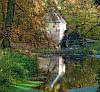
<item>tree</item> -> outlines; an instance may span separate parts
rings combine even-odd
[[[9,30],[11,30],[13,20],[15,7],[16,0],[8,0],[7,15],[6,13],[5,24],[4,32],[4,36],[1,46],[4,48],[9,48],[10,46],[9,32]]]
[[[84,36],[87,38],[91,38],[100,39],[100,27],[98,26],[96,26],[96,27],[91,30],[93,31],[89,31],[92,27],[99,23],[100,20],[99,16],[100,18],[100,8],[95,5],[92,1],[93,0],[63,0],[65,1],[60,0],[59,3],[55,4],[55,8],[56,6],[61,15],[65,20],[67,23],[67,28],[71,31],[77,30],[78,31]],[[76,27],[77,25],[77,29]],[[88,31],[88,35],[87,33]]]

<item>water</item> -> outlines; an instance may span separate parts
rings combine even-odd
[[[95,57],[99,59],[100,57],[100,55],[95,55]]]
[[[100,55],[98,54],[90,57],[93,57],[99,59],[100,59]]]
[[[71,89],[67,92],[96,92],[97,88],[98,87],[90,86],[88,87],[79,88],[73,89]]]

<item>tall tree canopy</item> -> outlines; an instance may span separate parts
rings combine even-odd
[[[67,23],[67,28],[71,31],[77,30],[78,31],[84,35],[85,37],[90,38],[100,39],[100,27],[98,26],[94,26],[97,25],[100,21],[100,7],[96,5],[94,5],[93,0],[16,0],[18,1],[12,0],[0,0],[0,27],[1,29],[0,34],[3,34],[2,33],[2,29],[4,33],[9,36],[11,42],[16,43],[26,43],[31,46],[34,47],[40,46],[40,47],[44,46],[45,47],[55,47],[55,43],[52,39],[48,37],[46,27],[45,13],[47,12],[48,8],[52,7],[56,9],[57,13],[63,17]],[[4,23],[5,25],[5,31],[4,28]],[[0,39],[2,38],[1,35],[0,38]],[[15,10],[15,15],[14,13]],[[10,46],[9,44],[8,47]],[[16,5],[15,3],[16,1]],[[8,6],[7,4],[8,2]],[[8,26],[9,24],[9,28]]]

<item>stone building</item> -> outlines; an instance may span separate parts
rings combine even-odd
[[[49,34],[52,39],[57,42],[58,45],[63,36],[63,33],[66,29],[66,23],[64,19],[57,13],[56,12],[54,8],[49,8],[48,12],[46,14],[47,28]]]

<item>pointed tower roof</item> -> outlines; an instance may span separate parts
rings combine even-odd
[[[53,7],[52,7],[48,9],[46,14],[45,15],[46,21],[49,23],[66,23],[63,18],[59,15]]]

